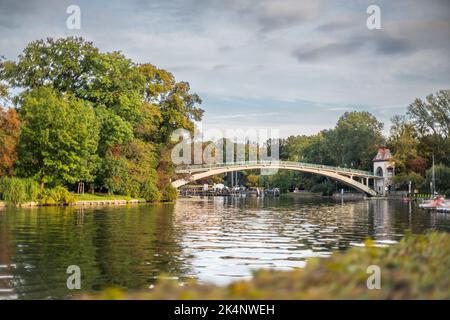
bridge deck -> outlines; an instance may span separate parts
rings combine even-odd
[[[334,172],[340,174],[350,176],[355,176],[375,179],[380,177],[373,174],[372,172],[347,168],[337,167],[315,164],[298,162],[286,161],[248,161],[244,162],[226,163],[205,164],[177,166],[176,173],[188,173],[203,172],[216,169],[225,167],[230,168],[236,167],[238,169],[245,170],[246,166],[251,166],[260,165],[263,167],[273,168],[276,167],[294,167],[314,169],[318,169],[326,171]]]

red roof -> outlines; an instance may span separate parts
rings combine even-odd
[[[373,161],[389,161],[393,159],[391,153],[389,149],[384,147],[382,147],[378,149],[378,153],[377,154],[373,159]]]

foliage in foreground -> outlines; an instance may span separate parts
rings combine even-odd
[[[158,282],[153,290],[144,292],[126,293],[119,289],[109,289],[94,297],[98,299],[450,299],[450,278],[447,273],[450,268],[450,234],[433,232],[426,235],[408,236],[398,244],[387,248],[374,247],[372,241],[367,241],[365,247],[351,249],[344,253],[337,253],[328,259],[317,259],[309,260],[306,268],[292,271],[257,271],[251,281],[238,281],[224,287],[212,285],[202,285],[193,281],[181,286],[175,281],[165,280]],[[381,289],[369,290],[366,285],[367,279],[370,275],[366,272],[369,265],[378,265],[381,269]]]

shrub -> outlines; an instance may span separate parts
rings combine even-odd
[[[25,184],[25,188],[28,199],[28,201],[38,201],[40,192],[40,188],[37,182],[31,179],[24,179]]]
[[[34,180],[30,179],[23,179],[15,177],[2,177],[0,180],[0,198],[5,201],[13,204],[17,205],[32,201],[36,201],[38,199],[39,191],[39,186]]]
[[[149,181],[144,182],[141,188],[141,197],[142,197],[147,201],[159,201],[162,197],[161,193],[158,189],[153,181],[147,180]]]
[[[324,181],[324,182],[315,185],[309,190],[312,192],[321,192],[323,196],[330,196],[334,193],[335,189],[335,185],[332,183],[328,181]]]
[[[162,195],[162,201],[172,201],[176,200],[178,195],[177,192],[176,188],[175,188],[169,183],[164,187]]]
[[[40,197],[40,202],[44,204],[69,204],[75,202],[76,200],[75,196],[71,193],[64,187],[60,186],[58,186],[52,189],[45,189],[41,192]]]

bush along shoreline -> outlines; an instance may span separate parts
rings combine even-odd
[[[134,198],[127,196],[108,194],[76,194],[71,192],[66,188],[62,186],[57,186],[53,188],[45,188],[40,186],[37,182],[30,178],[6,177],[0,177],[0,206],[17,206],[21,207],[44,206],[84,205],[118,205],[134,203],[157,202],[153,200],[148,200],[144,198]]]
[[[226,286],[220,286],[209,284],[201,284],[193,279],[182,285],[175,280],[161,280],[156,283],[153,289],[131,292],[118,288],[111,288],[99,293],[87,294],[75,298],[88,299],[182,299],[186,300],[197,299],[223,300],[232,299],[288,299],[292,300],[301,299],[450,299],[450,278],[447,273],[450,268],[450,234],[444,233],[432,232],[424,235],[408,235],[397,244],[387,247],[377,247],[372,240],[367,240],[364,247],[356,247],[343,252],[336,252],[329,258],[316,258],[308,260],[306,268],[289,271],[273,271],[263,270],[255,272],[252,279],[234,282]],[[367,270],[373,270],[374,266],[379,269],[380,280],[379,287],[369,287],[368,282],[373,284],[369,278],[375,274]]]

